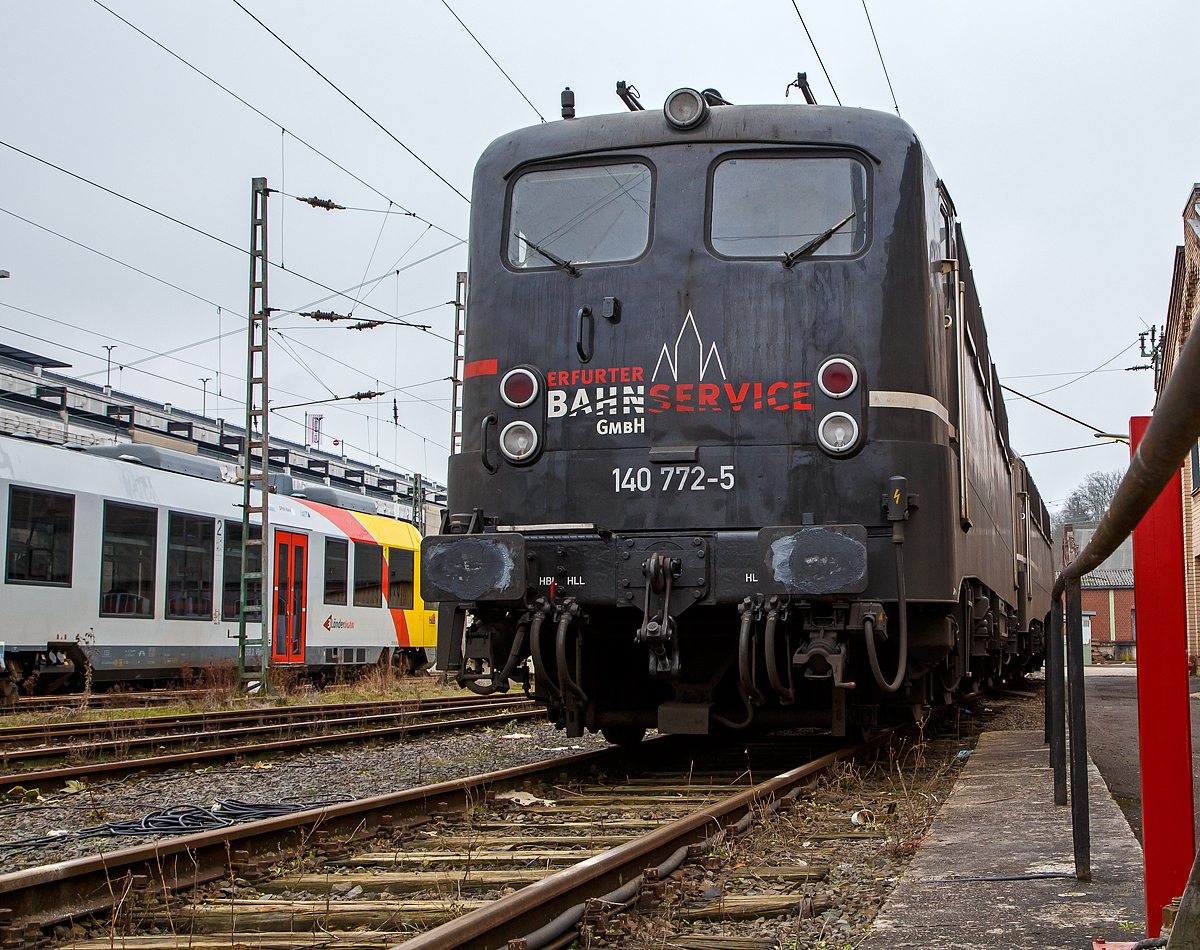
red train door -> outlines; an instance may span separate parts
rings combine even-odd
[[[305,639],[307,558],[307,535],[289,532],[275,531],[275,607],[273,618],[274,632],[272,654],[272,664],[304,663]]]

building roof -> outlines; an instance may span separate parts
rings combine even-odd
[[[30,366],[41,366],[46,369],[67,368],[73,365],[52,358],[46,357],[6,344],[0,344],[0,357],[26,364]]]
[[[1097,569],[1084,576],[1081,582],[1081,588],[1088,589],[1134,588],[1134,571],[1130,569],[1121,569],[1107,570]]]

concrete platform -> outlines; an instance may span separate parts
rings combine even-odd
[[[1112,941],[1144,938],[1142,849],[1094,765],[1089,761],[1092,883],[1075,880],[1069,807],[1055,806],[1048,750],[1041,731],[984,732],[929,834],[874,923],[862,947],[872,950],[963,950],[1012,946],[1087,950],[1096,936]],[[1055,875],[1036,879],[1012,880],[1028,875]]]

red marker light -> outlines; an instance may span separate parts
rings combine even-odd
[[[833,398],[843,398],[853,392],[857,385],[858,377],[856,369],[849,361],[839,358],[832,358],[823,363],[818,374],[818,385],[825,394]]]
[[[523,369],[514,369],[506,373],[501,382],[500,389],[502,397],[507,404],[515,408],[522,408],[533,402],[538,393],[538,380],[530,371]]]

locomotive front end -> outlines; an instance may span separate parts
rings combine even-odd
[[[915,137],[903,121],[876,113],[811,106],[732,106],[710,103],[690,126],[651,111],[571,120],[519,131],[494,142],[477,165],[473,195],[461,451],[450,459],[447,518],[442,533],[422,543],[423,597],[439,603],[439,666],[479,693],[506,690],[519,677],[572,735],[594,728],[615,741],[635,741],[647,727],[684,734],[750,726],[819,725],[843,734],[849,720],[874,721],[878,707],[921,708],[942,696],[930,675],[956,644],[949,607],[959,602],[954,539],[955,457],[950,446],[944,308],[936,277],[936,180]]]

